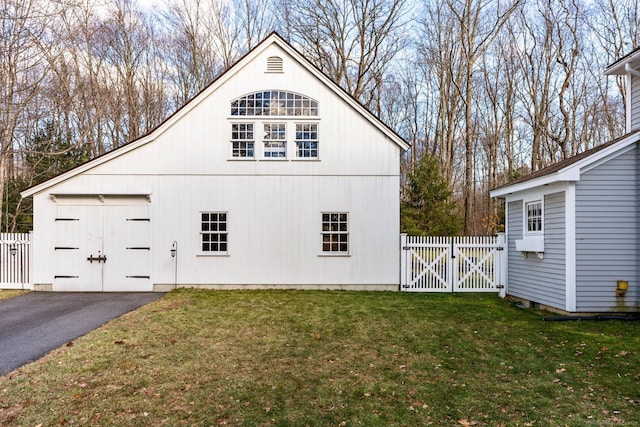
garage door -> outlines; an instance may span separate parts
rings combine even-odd
[[[59,202],[55,219],[56,239],[54,251],[56,260],[53,287],[54,291],[152,291],[151,272],[151,250],[149,205],[146,198],[101,198],[98,203],[92,199],[77,199]]]

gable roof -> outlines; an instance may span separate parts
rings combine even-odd
[[[583,152],[552,165],[522,177],[502,186],[496,188],[490,191],[491,197],[503,197],[511,193],[528,190],[540,186],[565,181],[578,181],[580,178],[580,171],[584,168],[612,155],[626,148],[640,140],[640,130],[636,130],[623,136]]]
[[[274,44],[282,49],[343,100],[386,136],[391,141],[405,151],[411,146],[404,139],[372,113],[351,95],[320,70],[276,32],[272,33],[242,57],[184,105],[148,133],[117,148],[58,175],[44,182],[26,189],[20,193],[22,197],[28,197],[38,193],[133,150],[153,141],[167,130],[226,82],[232,78],[236,72],[252,61],[269,47]]]

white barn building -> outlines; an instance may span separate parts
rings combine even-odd
[[[274,32],[192,100],[147,135],[21,193],[23,197],[33,196],[33,288],[37,290],[70,291],[166,291],[174,287],[233,288],[293,288],[398,290],[399,284],[399,211],[400,157],[409,145]]]

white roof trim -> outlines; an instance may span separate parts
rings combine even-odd
[[[579,169],[574,169],[569,167],[558,172],[520,183],[490,191],[490,196],[494,198],[504,197],[511,194],[529,190],[538,187],[558,183],[556,182],[571,181],[579,181],[580,176]]]
[[[604,70],[604,74],[609,76],[616,75],[623,75],[627,74],[626,65],[629,64],[632,66],[637,65],[637,63],[640,59],[640,50],[636,50],[628,55],[621,58],[609,66]]]
[[[640,140],[640,134],[634,133],[628,137],[601,150],[556,172],[533,179],[512,185],[503,187],[490,191],[490,196],[494,198],[504,197],[510,194],[531,190],[537,187],[551,184],[559,182],[575,182],[580,180],[580,176],[584,169],[596,163],[604,160],[617,154],[625,152],[626,148]]]
[[[31,196],[89,170],[136,149],[156,139],[225,83],[240,70],[268,48],[271,44],[276,44],[296,60],[312,74],[328,87],[344,101],[357,111],[389,139],[399,146],[403,151],[410,148],[409,144],[387,126],[379,119],[365,108],[338,85],[325,75],[276,33],[272,33],[257,46],[250,51],[195,97],[182,107],[150,133],[140,138],[107,153],[20,193],[23,198]]]

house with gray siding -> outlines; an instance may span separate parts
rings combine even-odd
[[[640,48],[606,68],[606,75],[624,75],[630,92],[626,107],[626,134],[622,137],[545,168],[491,191],[491,196],[505,200],[506,228],[508,250],[506,294],[542,307],[573,313],[640,312],[640,213]]]
[[[506,231],[508,248],[506,294],[548,308],[574,313],[636,312],[640,310],[640,216],[638,212],[640,176],[637,171],[640,164],[640,131],[634,131],[621,138],[605,144],[493,190],[491,196],[505,199]],[[628,289],[622,290],[627,283]]]

